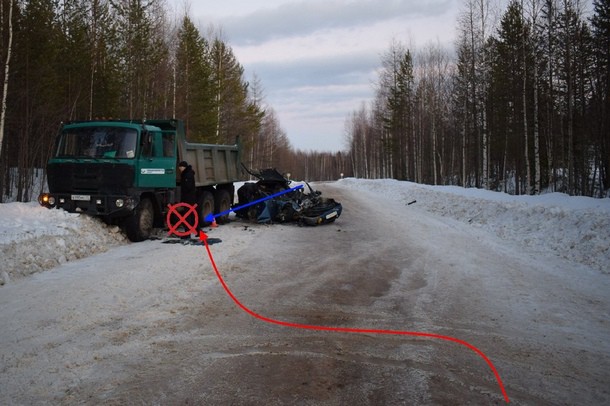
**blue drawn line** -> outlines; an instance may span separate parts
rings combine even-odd
[[[215,215],[211,213],[205,217],[205,221],[209,223],[213,221],[217,217],[223,216],[241,209],[254,205],[273,198],[277,197],[281,195],[289,193],[304,187],[303,185],[299,185],[295,187],[285,190],[279,192],[262,198],[234,208],[232,208],[226,211],[219,213]]]

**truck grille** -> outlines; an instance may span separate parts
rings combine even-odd
[[[116,163],[62,163],[60,164],[49,164],[47,170],[49,189],[52,193],[112,194],[127,194],[128,189],[133,186],[134,174],[134,169],[132,165]]]

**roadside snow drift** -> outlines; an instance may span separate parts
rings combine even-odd
[[[107,226],[99,220],[85,215],[67,213],[62,210],[49,210],[35,203],[7,203],[0,205],[0,255],[2,259],[0,266],[0,285],[6,284],[12,279],[17,279],[35,273],[51,269],[66,262],[82,258],[106,251],[111,247],[128,242],[118,227]]]
[[[411,337],[361,335],[287,328],[255,320],[232,303],[212,270],[211,255],[231,290],[245,306],[270,319],[317,326],[426,332],[464,340],[482,350],[497,368],[513,405],[610,404],[607,375],[610,368],[610,266],[610,199],[587,199],[555,194],[533,197],[517,197],[473,189],[424,186],[400,181],[348,179],[314,186],[343,205],[342,216],[333,224],[316,227],[253,224],[239,220],[206,231],[217,243],[208,251],[200,245],[166,244],[161,240],[129,243],[118,229],[90,218],[22,203],[0,204],[0,273],[4,284],[0,289],[0,404],[265,404],[503,404],[503,396],[488,366],[471,351],[454,343]]]
[[[564,259],[589,266],[606,274],[610,274],[610,199],[597,199],[586,197],[573,197],[560,193],[552,193],[539,196],[517,196],[471,188],[467,189],[453,186],[429,186],[391,180],[365,180],[348,179],[338,182],[343,186],[376,194],[381,205],[387,199],[401,201],[442,217],[448,217],[494,233],[502,239],[520,243],[529,249],[547,253],[551,252]],[[370,215],[374,215],[373,207]]]
[[[386,200],[401,201],[442,217],[448,217],[490,231],[505,240],[518,243],[530,250],[554,254],[567,260],[586,265],[605,274],[610,274],[610,199],[596,199],[584,197],[572,197],[559,193],[555,193],[538,196],[516,196],[477,189],[468,189],[446,186],[429,186],[391,180],[363,180],[350,178],[336,182],[336,186],[353,189],[375,195],[375,201],[382,205]],[[43,208],[36,203],[0,203],[0,253],[2,260],[0,267],[0,285],[25,276],[53,268],[63,263],[106,251],[111,247],[129,243],[118,227],[111,227],[96,219],[87,216]],[[375,216],[375,208],[371,207],[371,216]]]

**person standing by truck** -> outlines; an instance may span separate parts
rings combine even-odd
[[[186,204],[193,205],[197,204],[197,195],[195,181],[195,174],[191,166],[186,161],[182,161],[177,165],[181,175],[180,178],[180,184],[181,202]],[[188,225],[189,224],[197,226],[195,223],[194,211],[191,211],[186,220]],[[186,238],[188,238],[187,234]]]

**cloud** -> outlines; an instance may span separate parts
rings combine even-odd
[[[369,98],[372,91],[369,83],[338,86],[323,86],[294,88],[290,91],[279,91],[275,96],[282,102],[272,102],[271,104],[281,119],[281,127],[286,129],[292,146],[298,150],[337,151],[346,150],[345,125],[350,113],[359,108],[365,100]]]
[[[260,80],[265,100],[277,113],[282,127],[286,130],[293,146],[300,149],[339,150],[343,148],[344,124],[349,114],[374,97],[373,82],[377,80],[376,72],[379,68],[381,57],[393,39],[409,42],[448,41],[453,35],[452,9],[456,7],[456,0],[268,0],[263,2],[252,0],[248,2],[226,2],[212,5],[211,1],[198,2],[196,7],[201,7],[199,15],[207,15],[206,21],[219,25],[244,69],[248,81],[254,73]],[[203,10],[214,10],[212,15]]]
[[[280,38],[300,36],[306,36],[321,30],[329,30],[374,24],[384,20],[405,17],[417,18],[428,17],[443,14],[448,7],[452,5],[452,0],[383,0],[307,0],[282,4],[272,8],[259,9],[243,15],[223,18],[221,22],[226,32],[230,34],[231,40],[234,45],[254,45]]]
[[[287,88],[306,86],[311,87],[329,85],[342,85],[365,81],[379,65],[379,57],[374,53],[364,51],[356,53],[312,56],[305,59],[270,61],[252,61],[247,64],[247,70],[254,72],[268,85],[273,89],[278,88]]]

